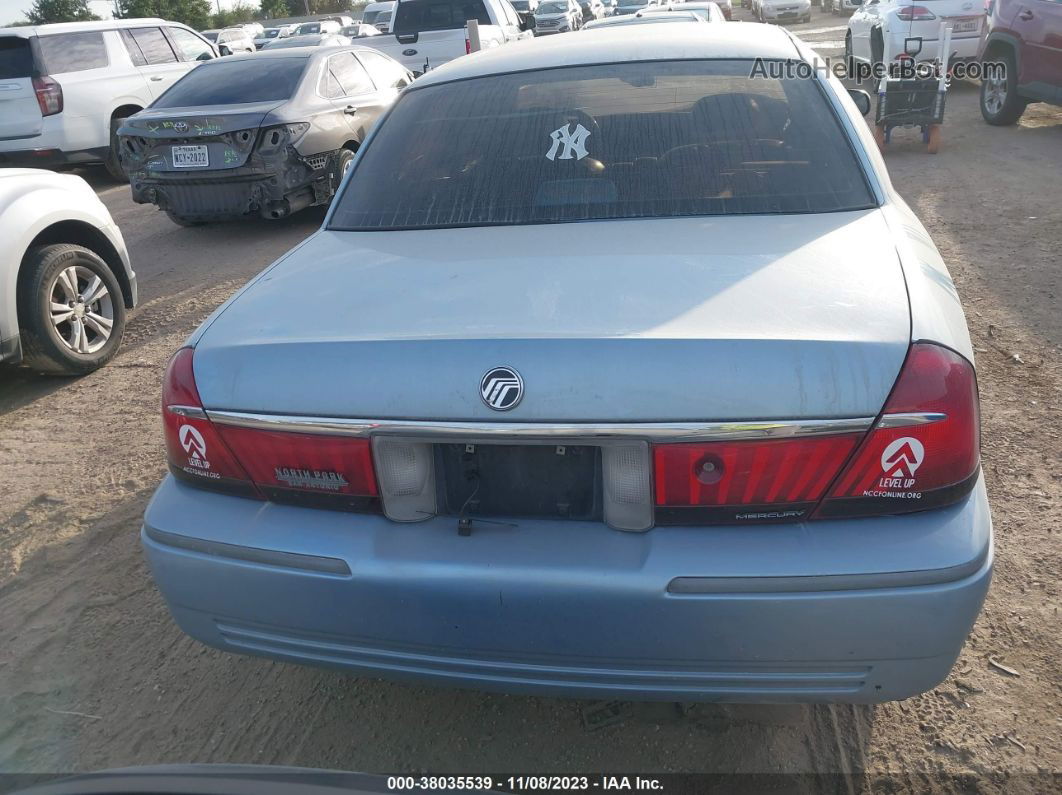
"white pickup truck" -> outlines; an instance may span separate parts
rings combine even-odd
[[[527,14],[522,15],[511,6],[508,0],[399,0],[394,8],[389,34],[367,38],[361,46],[375,48],[398,61],[415,74],[423,73],[470,52],[471,45],[466,25],[469,20],[477,20],[481,50],[533,37],[533,18]]]

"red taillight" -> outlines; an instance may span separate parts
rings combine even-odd
[[[346,510],[374,510],[378,508],[377,491],[368,439],[271,431],[214,424],[206,415],[195,383],[193,371],[193,348],[182,348],[171,358],[163,383],[163,414],[169,465],[174,475],[194,485],[256,498]]]
[[[834,436],[685,444],[666,444],[653,447],[656,524],[774,521],[807,518],[860,440],[861,434],[848,433]]]
[[[62,87],[57,81],[48,76],[32,77],[32,83],[42,116],[49,116],[62,112],[64,104]]]
[[[979,470],[979,409],[975,374],[972,365],[957,353],[935,344],[913,344],[881,417],[829,493],[816,515],[826,517],[903,513],[943,506],[957,501],[972,489]]]
[[[471,45],[470,40],[471,39],[467,38],[465,40],[465,44],[466,54],[470,54],[472,50],[471,49]]]
[[[936,19],[936,15],[929,9],[925,7],[916,5],[903,6],[898,9],[895,16],[900,20],[910,22],[914,21],[918,22],[923,21],[928,21]]]
[[[251,479],[269,500],[305,502],[307,497],[318,496],[329,502],[331,508],[366,509],[377,495],[369,439],[272,431],[224,426],[217,426],[227,446],[244,465]]]
[[[181,348],[171,359],[163,379],[162,408],[169,466],[174,475],[186,481],[197,483],[205,487],[229,491],[253,497],[260,497],[249,477],[225,444],[204,412],[193,375],[193,348]]]

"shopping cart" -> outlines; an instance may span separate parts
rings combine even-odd
[[[878,87],[878,100],[875,121],[874,136],[882,152],[890,141],[892,130],[898,127],[919,127],[928,152],[934,154],[939,151],[948,79],[948,63],[951,49],[952,25],[942,22],[938,38],[940,58],[939,70],[937,76],[921,77],[883,77]]]

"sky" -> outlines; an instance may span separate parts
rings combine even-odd
[[[25,11],[32,7],[33,0],[0,0],[0,26],[23,18]],[[102,18],[109,18],[113,16],[113,2],[109,0],[89,0],[89,6],[96,15]],[[216,9],[219,1],[222,9],[231,8],[237,0],[211,0],[212,7]],[[257,5],[251,1],[250,5]]]

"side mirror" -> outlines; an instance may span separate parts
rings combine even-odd
[[[848,89],[849,95],[855,103],[861,114],[865,116],[870,113],[872,105],[870,95],[865,91],[857,89]]]

